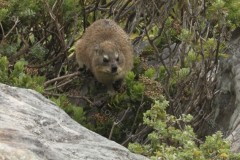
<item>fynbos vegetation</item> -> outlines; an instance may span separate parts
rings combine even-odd
[[[128,147],[134,152],[156,159],[197,159],[201,160],[220,159],[239,159],[240,155],[230,152],[230,142],[226,141],[223,135],[214,124],[209,125],[208,118],[212,115],[213,101],[216,94],[217,76],[220,72],[219,63],[230,56],[227,51],[227,43],[231,36],[231,32],[239,25],[240,7],[238,0],[170,0],[166,1],[160,0],[147,1],[143,0],[99,0],[95,1],[87,0],[24,0],[20,2],[16,0],[0,0],[0,82],[16,86],[35,89],[54,101],[78,122],[98,133]],[[112,96],[108,95],[104,86],[95,80],[89,72],[79,71],[74,54],[74,44],[82,35],[87,27],[96,20],[103,18],[108,18],[117,22],[129,35],[135,51],[134,67],[132,71],[127,74],[122,85],[117,83],[113,85],[117,93]],[[207,136],[206,133],[214,133]]]

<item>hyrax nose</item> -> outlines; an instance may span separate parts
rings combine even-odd
[[[116,64],[112,64],[111,67],[111,72],[113,73],[117,72],[118,67],[117,66]]]

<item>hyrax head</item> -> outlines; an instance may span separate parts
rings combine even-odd
[[[105,41],[95,46],[94,51],[95,52],[93,58],[93,65],[95,72],[101,73],[107,75],[116,75],[121,73],[122,71],[122,67],[124,66],[125,58],[123,54],[119,52],[119,50],[114,43],[113,43],[109,41]]]

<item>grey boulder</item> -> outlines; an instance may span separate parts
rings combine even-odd
[[[63,111],[60,108],[40,94],[32,90],[13,87],[8,86],[0,83],[0,159],[3,160],[145,160],[146,158],[140,155],[133,154],[127,149],[122,146],[99,135],[83,127],[72,119]]]

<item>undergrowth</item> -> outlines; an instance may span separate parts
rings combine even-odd
[[[28,63],[26,61],[22,60],[17,61],[13,66],[13,69],[9,69],[9,62],[6,56],[1,57],[0,55],[0,82],[3,83],[10,85],[19,87],[30,88],[35,90],[41,93],[43,93],[44,89],[43,85],[45,81],[45,79],[43,76],[31,75],[26,73],[26,69],[25,65]]]
[[[51,0],[47,1],[33,0],[24,0],[20,3],[16,0],[0,0],[0,82],[9,85],[33,89],[44,94],[46,90],[50,99],[54,102],[75,120],[96,132],[129,148],[134,152],[156,159],[183,160],[189,159],[206,160],[216,160],[240,159],[240,155],[230,152],[230,142],[226,141],[221,132],[199,138],[199,134],[195,132],[199,127],[192,128],[192,122],[204,123],[202,115],[195,112],[201,109],[208,115],[212,110],[213,99],[215,92],[220,60],[229,57],[227,50],[227,44],[231,32],[239,25],[240,5],[237,0],[175,1],[148,1],[141,0],[124,3],[120,0],[112,1],[78,1],[74,0],[62,1]],[[55,81],[44,89],[44,83],[76,71],[71,59],[74,42],[91,22],[102,17],[109,17],[116,20],[126,30],[134,36],[130,37],[134,44],[141,54],[141,58],[135,58],[135,68],[126,75],[124,83],[115,95],[103,98],[95,93],[99,93],[98,88],[88,87],[94,90],[93,94],[85,93],[86,97],[74,94],[80,90],[77,86],[82,84],[82,81],[73,77]],[[70,101],[71,96],[79,101],[84,101],[85,108]],[[88,77],[86,83],[90,83]],[[170,53],[165,53],[166,49]]]

